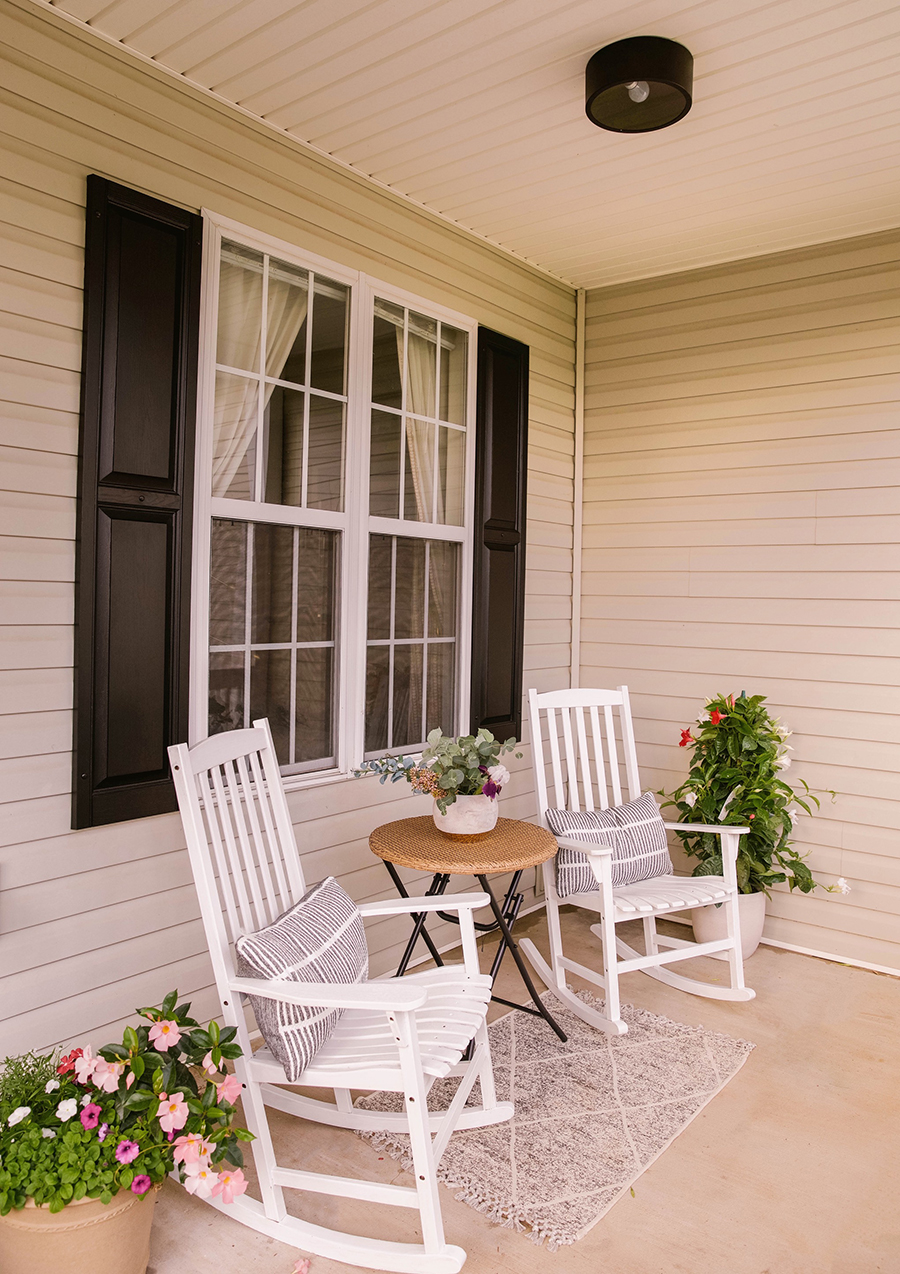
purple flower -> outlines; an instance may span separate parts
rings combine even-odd
[[[151,1187],[152,1183],[150,1177],[144,1174],[135,1177],[132,1183],[131,1188],[132,1192],[138,1195],[144,1195]]]
[[[98,1140],[102,1143],[107,1137],[109,1130],[109,1123],[103,1123],[100,1127],[98,1133]]]
[[[497,784],[490,778],[487,779],[482,788],[482,793],[492,799],[494,799],[500,790]]]
[[[97,1127],[102,1111],[101,1107],[95,1103],[90,1103],[84,1107],[80,1116],[80,1120],[86,1131]]]
[[[128,1140],[122,1140],[118,1145],[115,1152],[115,1158],[121,1164],[126,1165],[131,1163],[140,1153],[140,1148],[135,1142]]]

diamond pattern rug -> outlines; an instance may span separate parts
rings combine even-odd
[[[739,1070],[755,1045],[698,1027],[690,1027],[627,1005],[621,1010],[629,1031],[621,1037],[608,1037],[577,1018],[548,993],[548,1007],[569,1037],[562,1044],[542,1020],[513,1011],[489,1026],[498,1098],[515,1102],[515,1116],[506,1124],[454,1133],[438,1168],[438,1177],[457,1196],[502,1226],[530,1231],[532,1240],[554,1249],[581,1239]],[[406,1167],[411,1166],[405,1134],[360,1134]],[[402,1110],[402,1095],[381,1092],[362,1097],[357,1104],[369,1109]],[[429,1109],[446,1108],[458,1082],[450,1079],[436,1082],[429,1097]],[[581,993],[587,1003],[597,1003],[588,993]]]

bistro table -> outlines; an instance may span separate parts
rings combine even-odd
[[[492,831],[470,839],[448,836],[437,829],[430,815],[394,821],[376,828],[369,837],[371,851],[383,860],[401,897],[410,897],[397,871],[397,866],[433,873],[433,879],[426,896],[445,894],[451,874],[474,875],[489,898],[495,921],[475,924],[482,933],[499,929],[502,937],[490,972],[494,981],[506,951],[510,951],[535,1007],[515,1003],[493,995],[492,999],[511,1008],[544,1018],[563,1042],[567,1037],[543,1004],[512,933],[524,897],[518,888],[523,870],[544,862],[557,852],[557,843],[550,831],[526,822],[500,818]],[[414,927],[395,976],[403,976],[419,937],[423,939],[437,965],[445,964],[425,926],[425,914],[413,915]],[[501,906],[488,883],[487,874],[513,871],[513,875]],[[455,918],[447,913],[437,912],[442,919],[457,922]]]

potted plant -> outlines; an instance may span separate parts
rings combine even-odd
[[[518,741],[513,737],[501,743],[484,727],[475,735],[448,737],[437,728],[429,733],[420,759],[390,755],[363,763],[355,775],[380,774],[381,782],[407,780],[415,791],[433,796],[433,817],[436,827],[446,835],[470,839],[488,834],[496,824],[498,814],[497,797],[510,778],[508,769],[498,761],[500,757],[515,750]]]
[[[792,734],[767,712],[765,695],[746,696],[743,691],[739,697],[721,695],[709,701],[695,724],[682,731],[679,746],[692,749],[690,771],[684,782],[669,796],[666,805],[676,807],[682,822],[741,825],[750,827],[749,834],[740,838],[737,865],[742,941],[745,959],[755,951],[763,931],[766,899],[773,884],[787,882],[791,891],[810,892],[818,886],[804,858],[791,842],[795,818],[821,805],[802,778],[793,788],[784,775],[790,764],[788,739]],[[687,853],[699,860],[692,875],[722,875],[721,840],[713,834],[678,832]],[[705,942],[724,936],[724,910],[720,907],[694,908],[692,919],[698,941]],[[850,891],[843,878],[836,886],[823,886],[833,893]]]
[[[220,1196],[226,1204],[246,1190],[239,1142],[252,1139],[247,1131],[233,1126],[234,1105],[242,1086],[234,1076],[223,1074],[224,1059],[241,1056],[233,1027],[220,1029],[214,1021],[205,1029],[189,1016],[190,1004],[177,1005],[177,992],[168,994],[160,1007],[137,1010],[145,1022],[124,1032],[123,1043],[107,1045],[95,1056],[90,1047],[7,1058],[0,1070],[0,1269],[5,1274],[28,1274],[59,1269],[71,1274],[144,1274],[149,1256],[149,1237],[155,1199],[164,1178],[175,1170],[187,1190],[201,1197]]]

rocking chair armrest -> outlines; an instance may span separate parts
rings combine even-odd
[[[355,984],[327,984],[237,977],[229,984],[232,991],[304,1006],[392,1011],[412,1011],[424,1006],[429,995],[426,988],[403,983],[396,979],[377,980]]]
[[[695,833],[705,833],[719,835],[730,833],[740,835],[749,834],[751,829],[747,826],[727,825],[718,825],[664,822],[665,829]]]
[[[569,833],[565,835],[557,835],[555,838],[559,847],[573,849],[584,854],[589,857],[608,857],[613,855],[614,851],[612,846],[602,845],[595,842],[586,842],[578,839],[578,833]],[[597,835],[596,831],[591,831],[588,835]]]
[[[401,899],[387,899],[359,905],[360,914],[365,917],[428,912],[474,910],[489,906],[490,901],[488,894],[481,892],[473,892],[464,894],[415,897]]]

